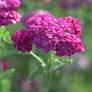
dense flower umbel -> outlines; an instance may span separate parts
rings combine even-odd
[[[13,10],[11,11],[12,10],[8,11],[0,11],[0,26],[5,25],[11,24],[15,24],[15,23],[20,21],[20,17],[21,17],[19,13]]]
[[[17,10],[16,9],[20,4],[21,3],[20,0],[0,0],[0,26],[2,26],[10,24],[15,24],[15,23],[20,21],[20,17],[21,17],[19,13],[15,11]]]
[[[69,17],[59,18],[58,20],[58,24],[62,27],[65,32],[79,36],[81,35],[81,25],[80,20],[70,16]]]
[[[62,39],[60,39],[57,43],[55,47],[56,54],[59,56],[70,56],[74,54],[79,52],[84,51],[84,47],[82,42],[80,38],[76,37],[75,35],[66,33],[66,35],[65,33],[62,37]]]
[[[78,19],[71,17],[60,18],[56,18],[51,14],[47,12],[43,12],[45,13],[40,13],[39,15],[39,13],[33,16],[27,17],[23,23],[25,25],[26,29],[26,31],[18,31],[12,36],[14,37],[12,37],[15,44],[15,47],[19,50],[23,52],[28,51],[28,53],[31,49],[29,48],[32,48],[32,43],[36,45],[37,48],[41,48],[43,51],[47,52],[51,51],[55,51],[58,56],[70,56],[74,54],[79,52],[84,51],[84,47],[80,37],[81,33],[80,21]],[[30,43],[31,45],[27,44]],[[25,38],[26,40],[26,41],[24,40]],[[27,48],[27,49],[24,48],[28,47]]]
[[[21,20],[24,25],[25,26],[30,28],[32,24],[32,28],[34,24],[34,27],[36,25],[37,26],[41,26],[42,22],[44,22],[49,20],[49,22],[51,22],[53,17],[54,17],[52,14],[47,11],[39,10],[34,10],[24,15],[21,19]],[[55,18],[54,21],[56,20]],[[48,18],[49,18],[50,19],[48,19]],[[48,22],[46,22],[46,23],[47,23]],[[52,22],[52,24],[53,24],[53,23]]]
[[[8,10],[15,9],[20,6],[21,3],[20,0],[0,0],[0,10],[6,9],[4,10],[10,9]]]
[[[33,38],[31,33],[30,35],[31,31],[32,30],[28,30],[25,29],[17,31],[12,35],[12,39],[14,43],[14,47],[18,50],[23,52],[27,52],[31,51],[32,47],[32,40]]]
[[[38,48],[40,48],[44,50],[42,51],[48,52],[54,49],[55,41],[56,39],[57,41],[58,35],[57,33],[61,31],[59,30],[63,29],[59,27],[57,23],[57,19],[48,12],[46,10],[45,12],[41,11],[40,12],[35,14],[33,17],[28,17],[30,18],[25,19],[24,24],[25,26],[32,29],[34,33],[34,37],[33,42],[36,46]]]

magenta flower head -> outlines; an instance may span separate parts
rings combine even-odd
[[[63,28],[64,32],[72,34],[79,36],[81,36],[81,24],[79,19],[69,16],[70,17],[60,18],[58,20],[59,27],[60,26]]]
[[[14,46],[18,51],[27,52],[28,52],[32,50],[32,40],[33,38],[31,33],[30,35],[31,31],[32,30],[22,29],[24,30],[19,30],[17,31],[13,34],[11,39],[13,40]]]
[[[10,9],[8,10],[15,9],[20,6],[21,3],[20,0],[0,0],[0,10],[5,10]]]
[[[55,18],[54,17],[51,13],[47,12],[48,11],[36,10],[38,11],[34,11],[31,15],[33,14],[33,16],[30,16],[30,14],[26,17],[24,18],[23,23],[26,27],[32,29],[34,32],[34,37],[33,42],[36,46],[37,48],[41,48],[42,49],[46,52],[47,52],[51,50],[52,50],[54,43],[51,37],[49,36],[52,36],[54,33],[55,28],[56,30],[56,26],[57,24],[56,23],[57,19]]]
[[[25,25],[23,26],[30,27],[31,27],[31,24],[43,21],[44,21],[44,19],[50,16],[53,16],[54,17],[50,12],[42,10],[34,10],[30,12],[29,12],[22,17],[21,20],[21,22]],[[42,21],[43,16],[44,18]],[[38,19],[39,17],[39,21]],[[37,22],[36,21],[37,19]]]
[[[81,37],[81,31],[80,20],[72,17],[59,18],[55,18],[52,14],[46,11],[41,11],[39,12],[33,12],[32,14],[30,13],[22,19],[22,21],[26,28],[26,31],[22,30],[24,31],[18,31],[12,36],[12,40],[13,40],[15,45],[14,45],[17,49],[18,50],[22,51],[23,52],[27,52],[25,51],[29,52],[32,48],[32,44],[34,44],[37,48],[41,49],[45,52],[55,51],[58,56],[70,56],[74,54],[79,52],[84,51],[84,47],[80,37]]]
[[[16,22],[20,22],[20,19],[21,15],[15,11],[14,10],[12,11],[0,11],[0,26],[5,25],[11,24],[15,24]]]
[[[58,41],[55,47],[56,54],[59,56],[70,56],[75,54],[79,52],[81,52],[85,50],[84,47],[84,46],[80,38],[77,37],[73,34],[69,34],[67,33],[62,36],[62,39],[59,40],[61,41]]]
[[[35,47],[43,49],[43,51],[47,52],[53,49],[54,45],[54,42],[52,38],[54,38],[51,36],[53,36],[56,29],[56,24],[57,26],[56,21],[57,21],[50,13],[46,12],[45,13],[41,12],[43,13],[39,13],[39,15],[36,15],[27,19],[25,23],[25,25],[29,28],[31,28],[34,32],[34,36],[33,43],[37,46]]]

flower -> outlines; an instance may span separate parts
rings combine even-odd
[[[32,44],[35,44],[36,47],[42,49],[43,51],[47,53],[51,51],[55,51],[58,56],[69,56],[74,55],[74,54],[79,52],[84,51],[84,46],[81,40],[81,27],[80,20],[70,16],[68,17],[62,18],[58,18],[54,17],[51,13],[43,11],[39,11],[41,12],[34,12],[31,14],[30,12],[29,15],[25,16],[23,20],[22,21],[25,27],[26,31],[17,31],[13,36],[13,40],[15,44],[15,48],[16,46],[17,50],[19,50],[23,52],[27,51],[28,53],[32,48]]]
[[[10,63],[8,62],[2,62],[2,66],[3,70],[4,71],[8,70],[10,67]]]
[[[20,0],[0,0],[0,10],[6,10],[9,9],[7,10],[15,9],[20,6],[21,3]]]
[[[33,23],[41,22],[44,21],[44,19],[45,19],[45,22],[47,18],[51,16],[54,17],[52,14],[49,12],[48,11],[40,10],[39,9],[38,10],[33,10],[33,11],[28,12],[27,14],[24,15],[23,17],[21,18],[21,21],[25,27],[29,27],[29,29],[31,24],[33,24]],[[37,22],[36,22],[37,19]],[[42,19],[42,18],[44,18]],[[46,19],[45,19],[46,18]],[[39,20],[38,19],[39,19]]]
[[[20,21],[20,19],[21,15],[17,12],[16,13],[16,8],[19,7],[21,2],[19,1],[21,0],[0,0],[0,26],[2,26],[10,24],[15,24],[15,23]]]
[[[21,89],[24,91],[29,91],[31,88],[30,80],[29,82],[27,79],[23,79],[25,80],[22,80],[21,85]]]
[[[75,54],[76,53],[81,52],[85,50],[84,47],[84,46],[80,38],[77,37],[73,34],[71,34],[67,33],[62,36],[62,39],[59,40],[61,41],[58,41],[55,47],[56,54],[59,56],[70,56]]]
[[[34,43],[35,44],[37,48],[41,48],[42,49],[46,52],[47,52],[53,49],[54,45],[54,40],[52,39],[53,37],[52,36],[54,35],[54,31],[56,31],[57,26],[56,21],[57,21],[52,14],[46,11],[41,11],[40,9],[39,13],[37,10],[37,12],[33,12],[34,16],[31,17],[31,16],[26,17],[26,20],[25,18],[23,24],[28,28],[33,30],[34,34],[33,44]]]
[[[81,36],[81,24],[79,19],[69,16],[68,17],[60,18],[58,18],[58,22],[59,26],[61,26],[63,28],[64,32],[72,34],[79,36]]]
[[[11,39],[13,40],[14,46],[17,50],[24,52],[30,52],[32,49],[32,41],[33,37],[31,35],[33,34],[30,34],[31,30],[23,29],[21,30],[16,31],[14,34],[13,34]]]
[[[17,12],[13,10],[11,11],[0,11],[0,26],[5,25],[11,24],[15,24],[15,23],[20,21],[20,19],[21,15]]]

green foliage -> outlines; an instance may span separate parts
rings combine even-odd
[[[6,56],[8,54],[7,47],[10,43],[11,45],[11,38],[10,33],[11,32],[7,31],[6,27],[2,26],[1,28],[0,26],[0,57]]]
[[[0,79],[7,78],[7,77],[11,77],[13,74],[15,70],[16,69],[11,69],[4,72],[1,72],[0,75]]]
[[[48,64],[49,62],[48,66],[49,64],[51,68],[51,71],[54,71],[61,70],[64,65],[67,64],[74,62],[72,61],[74,60],[70,57],[60,57],[55,54],[56,53],[50,52],[48,55]]]
[[[1,27],[0,28],[0,43],[11,43],[10,32],[9,32],[5,29],[7,28],[3,26]]]
[[[4,71],[0,72],[0,92],[11,92],[11,90],[12,78],[10,78],[14,75],[13,74],[15,70],[16,69],[11,69],[9,70],[8,70],[4,72],[2,72]]]
[[[12,92],[10,91],[11,81],[8,79],[2,79],[1,82],[1,86],[2,84],[0,91],[5,92]]]

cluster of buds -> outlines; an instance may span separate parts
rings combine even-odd
[[[32,46],[34,43],[36,47],[43,50],[43,51],[47,53],[51,51],[53,51],[59,56],[70,56],[82,51],[84,51],[84,46],[82,41],[81,40],[81,27],[80,20],[70,16],[63,18],[57,18],[55,17],[50,13],[46,11],[38,11],[40,10],[33,12],[33,15],[29,13],[30,14],[25,17],[23,17],[22,22],[25,27],[19,31],[16,31],[12,36],[13,44],[14,42],[14,47],[18,50],[24,52],[28,52],[32,50]]]
[[[15,23],[20,21],[20,16],[21,18],[20,14],[16,11],[16,8],[20,6],[21,3],[20,0],[0,0],[0,26],[11,24],[15,24]]]

